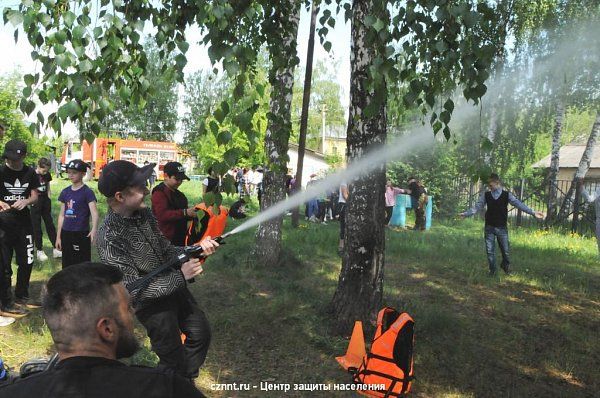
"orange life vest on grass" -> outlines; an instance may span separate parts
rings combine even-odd
[[[353,375],[353,381],[358,384],[377,385],[385,385],[385,390],[357,390],[364,395],[378,397],[396,397],[403,396],[410,391],[412,381],[414,377],[413,368],[414,321],[408,313],[400,313],[388,306],[378,312],[377,327],[370,351],[363,358],[361,365],[357,368],[347,368]]]
[[[187,245],[191,245],[196,244],[208,236],[212,238],[221,236],[226,228],[228,212],[227,208],[223,206],[219,206],[219,214],[215,214],[213,210],[213,206],[208,206],[204,203],[200,203],[195,206],[195,209],[204,211],[208,216],[208,223],[204,227],[196,217],[189,224],[188,230],[186,234],[185,243]]]

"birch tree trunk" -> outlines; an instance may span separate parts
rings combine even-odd
[[[347,201],[345,241],[341,272],[339,277],[338,286],[332,301],[333,319],[332,333],[346,335],[350,333],[355,320],[362,320],[365,326],[373,325],[382,301],[385,239],[383,222],[384,218],[384,209],[385,165],[354,180],[349,187],[349,197]],[[364,24],[366,16],[373,13],[376,8],[376,0],[353,0],[353,7],[351,43],[351,95],[347,136],[347,149],[348,161],[351,162],[363,156],[372,148],[385,144],[386,136],[386,116],[385,101],[382,101],[374,115],[368,119],[365,114],[365,109],[380,93],[367,89],[368,77],[367,73],[375,58],[382,50],[380,46],[367,44],[366,40],[367,28]],[[385,84],[378,89],[385,91]]]
[[[291,109],[294,69],[299,61],[296,53],[297,37],[301,3],[294,0],[286,0],[279,3],[272,18],[273,24],[271,38],[268,43],[268,47],[272,64],[269,73],[269,78],[272,88],[270,100],[270,111],[268,115],[268,122],[264,145],[267,161],[263,184],[263,191],[262,209],[265,209],[285,199],[285,176],[288,158],[288,144],[291,131]],[[256,235],[256,243],[254,254],[258,263],[264,266],[273,266],[277,264],[280,258],[281,248],[281,229],[283,216],[279,216],[259,225]]]
[[[565,219],[569,215],[571,206],[573,201],[572,198],[578,182],[584,178],[590,166],[598,136],[600,132],[600,112],[597,112],[596,118],[594,123],[583,154],[573,180],[562,204],[557,221]]]
[[[551,225],[556,217],[557,205],[557,193],[558,189],[557,182],[557,178],[559,171],[560,140],[561,140],[564,115],[564,107],[561,101],[559,101],[556,108],[555,123],[553,134],[550,169],[548,178],[549,188],[547,207],[547,214],[545,222],[547,226]]]

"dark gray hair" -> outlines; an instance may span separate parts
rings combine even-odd
[[[67,267],[50,278],[43,291],[43,314],[56,346],[72,344],[76,340],[86,340],[95,336],[95,326],[98,319],[105,317],[118,318],[119,297],[115,294],[114,286],[123,280],[123,273],[115,267],[100,263],[87,262]]]

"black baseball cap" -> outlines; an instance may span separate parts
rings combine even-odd
[[[27,147],[26,143],[22,141],[17,139],[9,140],[5,145],[4,151],[2,156],[3,158],[15,161],[21,159],[25,157],[27,153]]]
[[[190,178],[185,174],[185,170],[181,163],[177,162],[169,162],[164,165],[163,171],[166,175],[170,177],[174,176],[179,179],[183,180],[184,179],[190,180]]]
[[[66,166],[66,170],[72,169],[81,172],[87,172],[87,169],[90,167],[89,164],[80,159],[72,159],[74,160],[69,161]]]
[[[156,163],[151,163],[140,168],[132,162],[121,160],[116,160],[107,164],[103,169],[98,182],[98,189],[105,197],[112,197],[118,192],[122,191],[128,187],[133,187],[138,186],[145,187],[149,178],[152,173]]]

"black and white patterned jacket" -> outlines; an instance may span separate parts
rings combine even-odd
[[[183,248],[173,246],[162,234],[158,228],[158,224],[150,209],[139,210],[133,217],[123,217],[110,209],[98,230],[97,245],[99,256],[102,262],[119,268],[124,273],[124,284],[127,285],[137,280],[154,269],[173,260],[183,252]],[[181,270],[172,268],[154,277],[147,286],[136,293],[134,297],[134,301],[136,310],[143,308],[153,301],[170,295],[182,289],[186,289],[186,282]]]

